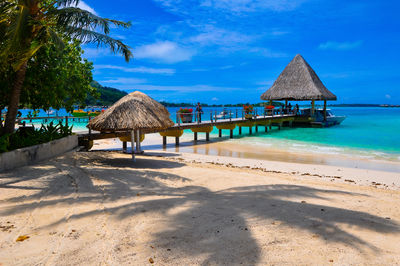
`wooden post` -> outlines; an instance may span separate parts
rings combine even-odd
[[[136,159],[135,158],[134,147],[134,141],[135,143],[134,138],[134,132],[135,131],[131,130],[131,149],[132,159],[135,163]]]
[[[165,136],[163,136],[163,146],[165,147],[167,144],[167,137]]]
[[[231,128],[230,133],[230,138],[233,138],[233,130]]]
[[[65,116],[66,123],[65,123],[67,127],[68,125],[68,116]]]
[[[250,125],[249,129],[249,133],[251,136],[252,132],[252,127]]]
[[[314,116],[315,110],[315,100],[312,100],[311,104],[312,106],[311,111],[311,115]]]
[[[258,132],[258,125],[255,126],[255,131]]]
[[[175,137],[175,146],[179,146],[179,137]]]
[[[239,126],[239,135],[243,134],[242,133],[242,127]]]
[[[140,130],[136,130],[136,153],[140,153]]]
[[[91,135],[91,129],[89,127],[89,135]],[[89,123],[90,121],[90,115],[89,117]]]
[[[197,141],[198,139],[198,133],[196,132],[194,132],[194,141]]]
[[[219,136],[221,139],[222,135],[222,129],[219,129]]]
[[[126,153],[127,151],[127,142],[125,141],[124,140],[122,144],[123,144],[122,150],[123,148],[123,153]]]
[[[206,141],[209,141],[209,133],[207,131],[206,136]]]
[[[265,132],[268,132],[268,126],[265,126]]]
[[[326,117],[327,102],[328,101],[324,100],[324,120],[326,123],[326,119],[327,115]]]

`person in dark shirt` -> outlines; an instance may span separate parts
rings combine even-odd
[[[203,113],[202,108],[200,102],[198,102],[196,108],[196,115],[198,119],[198,122],[201,123],[201,116]]]

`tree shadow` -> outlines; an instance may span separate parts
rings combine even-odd
[[[153,233],[152,243],[156,243],[159,247],[179,252],[170,254],[168,259],[173,260],[173,254],[185,254],[189,257],[200,255],[205,260],[198,262],[204,264],[237,264],[241,262],[247,265],[253,265],[260,261],[261,248],[252,234],[250,220],[255,219],[269,223],[277,220],[283,225],[296,228],[319,236],[327,242],[346,244],[355,249],[369,249],[378,253],[379,249],[372,244],[343,229],[343,225],[384,234],[389,233],[400,233],[400,226],[394,221],[364,212],[316,204],[309,204],[304,201],[313,199],[330,200],[338,195],[344,195],[350,199],[361,194],[332,190],[324,190],[306,186],[276,184],[272,185],[234,187],[226,190],[214,191],[202,186],[191,186],[191,179],[170,173],[160,172],[152,169],[180,167],[184,164],[147,158],[139,166],[133,167],[123,159],[114,161],[102,155],[94,158],[80,154],[75,159],[66,158],[55,163],[48,177],[42,180],[42,186],[36,186],[37,192],[29,196],[9,198],[7,202],[17,202],[13,206],[0,209],[0,216],[14,215],[29,210],[60,204],[75,206],[86,203],[111,202],[115,203],[122,200],[120,205],[106,208],[108,214],[119,220],[134,219],[140,214],[161,213],[167,220],[166,229]],[[71,215],[68,220],[72,221],[101,214],[105,209],[93,209],[89,211],[82,211]],[[67,222],[63,218],[42,226],[48,228]],[[12,182],[13,186],[25,178],[32,180],[31,174],[27,173],[24,177],[20,177]],[[49,171],[46,167],[36,169],[36,178],[41,179],[41,171]],[[1,174],[0,181],[11,177]],[[2,183],[1,188],[9,188],[10,183],[6,184]],[[151,196],[164,197],[155,199]],[[18,204],[23,199],[25,203]],[[137,200],[139,193],[141,198]]]

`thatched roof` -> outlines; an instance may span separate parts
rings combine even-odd
[[[174,125],[173,121],[170,118],[170,114],[164,106],[143,93],[138,91],[136,91],[127,95],[122,98],[109,108],[89,122],[87,127],[93,130],[102,131],[125,131],[139,129],[148,129],[155,130],[164,129]]]
[[[271,88],[261,95],[261,100],[296,100],[300,101],[305,100],[335,100],[338,98],[326,88],[310,65],[306,62],[302,56],[298,54],[294,58],[286,67],[274,83]]]

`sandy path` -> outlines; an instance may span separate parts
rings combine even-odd
[[[128,264],[141,265],[150,264],[149,259],[160,265],[177,265],[202,264],[206,265],[325,264],[352,264],[391,265],[400,264],[400,194],[398,190],[333,181],[315,176],[267,172],[246,168],[229,167],[207,163],[188,163],[179,158],[140,157],[135,165],[129,160],[129,156],[113,152],[92,152],[88,153],[70,153],[62,157],[35,165],[0,174],[0,263],[7,265],[76,265],[102,264],[113,265]],[[31,238],[21,242],[15,241],[19,235],[27,235]]]

